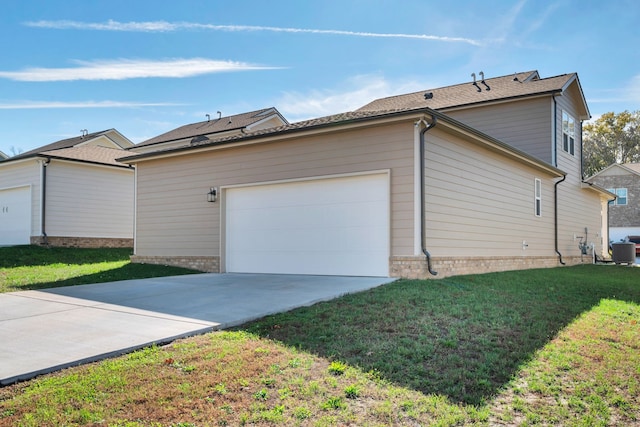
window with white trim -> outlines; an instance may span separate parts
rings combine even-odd
[[[575,119],[564,110],[562,113],[562,121],[563,143],[563,150],[571,155],[575,155]]]
[[[617,195],[616,196],[618,197],[613,201],[609,201],[609,205],[627,205],[627,199],[628,197],[627,188],[610,188],[606,190]]]
[[[540,217],[541,215],[542,200],[541,193],[541,180],[536,178],[534,186],[535,188],[534,192],[535,196],[535,216]]]

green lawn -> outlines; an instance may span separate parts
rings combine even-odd
[[[132,253],[131,249],[89,249],[67,248],[51,248],[35,246],[17,246],[13,247],[0,247],[0,293],[17,291],[106,282],[133,279],[196,273],[192,270],[166,266],[135,264],[130,263],[129,257]]]
[[[402,280],[372,290],[266,318],[228,331],[211,333],[94,364],[71,369],[0,389],[0,425],[42,426],[47,425],[164,426],[276,425],[331,426],[505,425],[631,426],[640,424],[640,268],[612,266],[580,266],[574,267],[464,276],[433,280]]]

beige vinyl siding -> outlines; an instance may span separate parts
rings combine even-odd
[[[484,133],[509,144],[548,163],[552,161],[552,145],[550,140],[552,133],[551,116],[550,112],[552,102],[548,96],[534,99],[520,100],[510,102],[457,110],[446,111],[446,114]]]
[[[12,188],[14,187],[31,185],[31,235],[36,236],[40,234],[40,212],[41,184],[40,165],[38,161],[34,159],[28,159],[26,160],[0,164],[0,189]]]
[[[602,200],[597,192],[586,189],[581,189],[577,186],[568,184],[565,186],[566,181],[559,186],[559,196],[561,201],[559,205],[559,228],[558,239],[559,249],[562,254],[577,256],[581,254],[578,248],[579,241],[575,236],[585,236],[585,227],[588,231],[587,241],[596,243],[596,252],[600,254],[608,242],[603,242],[603,231],[605,217],[601,217],[602,205]]]
[[[556,111],[556,135],[557,167],[567,172],[569,176],[574,177],[576,183],[581,181],[581,152],[582,124],[579,118],[578,113],[575,107],[577,100],[574,94],[570,91],[565,91],[562,96],[556,97],[557,108]],[[562,113],[564,110],[575,119],[576,128],[575,133],[575,147],[573,155],[563,150],[563,142]]]
[[[143,256],[219,256],[222,244],[220,234],[221,213],[224,209],[224,187],[246,184],[327,176],[379,170],[390,170],[391,186],[391,254],[413,255],[413,228],[414,190],[413,177],[414,127],[412,121],[390,125],[327,133],[321,136],[308,136],[284,141],[223,148],[166,159],[144,161],[137,165],[138,180],[136,254]],[[206,203],[206,193],[213,185],[222,190],[217,203]]]
[[[46,231],[49,236],[109,238],[133,238],[134,174],[133,170],[53,160],[47,168]]]
[[[580,252],[578,246],[579,240],[573,236],[585,236],[584,228],[588,230],[588,241],[596,243],[596,250],[599,254],[608,242],[603,242],[603,222],[607,219],[601,216],[601,196],[594,191],[582,188],[581,163],[581,148],[582,124],[576,107],[580,99],[575,90],[568,90],[556,98],[557,105],[556,116],[557,123],[556,132],[557,167],[567,172],[567,178],[559,187],[559,235],[558,242],[560,252],[564,255],[580,256]],[[562,114],[564,110],[576,120],[575,149],[574,155],[563,151],[562,126]]]
[[[426,237],[427,247],[433,257],[502,256],[548,256],[554,254],[553,202],[553,178],[539,171],[457,138],[438,131],[437,127],[427,134],[426,151]],[[542,179],[542,217],[536,217],[535,211],[535,178]],[[523,240],[529,245],[523,251]]]

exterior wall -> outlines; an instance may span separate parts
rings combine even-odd
[[[553,183],[557,178],[526,165],[439,131],[437,126],[428,133],[425,152],[426,160],[426,247],[435,259],[481,257],[485,258],[502,257],[551,257],[555,255],[554,246]],[[535,214],[535,178],[540,179],[542,184],[542,214],[539,218]]]
[[[237,185],[335,175],[378,170],[390,170],[391,184],[391,253],[398,255],[414,255],[414,239],[413,229],[414,193],[413,172],[414,134],[413,121],[327,133],[320,136],[310,136],[283,141],[245,146],[237,146],[166,159],[145,161],[137,164],[137,210],[136,257],[223,257],[224,240],[221,234],[225,199],[224,187]],[[222,193],[216,203],[206,203],[206,194],[212,186],[218,187]]]
[[[402,122],[242,146],[232,146],[165,159],[145,160],[137,165],[137,231],[134,261],[174,264],[209,271],[224,271],[224,218],[225,188],[240,185],[390,169],[391,183],[391,276],[429,277],[424,256],[416,255],[416,221],[414,172],[415,158],[414,120]],[[426,221],[425,228],[427,247],[439,276],[561,265],[555,246],[555,185],[561,178],[509,158],[448,132],[445,127],[437,126],[426,133]],[[550,97],[453,112],[452,116],[549,163],[556,159],[558,168],[567,172],[566,180],[558,185],[558,248],[565,264],[590,263],[593,255],[582,256],[579,246],[581,240],[594,245],[597,254],[604,254],[606,246],[605,223],[606,199],[596,191],[582,188],[580,124],[576,106],[581,99],[569,91],[557,99],[557,109]],[[577,119],[575,156],[562,151],[562,112],[563,108]],[[535,178],[542,182],[542,216],[535,216]],[[210,187],[218,187],[220,196],[217,203],[206,203],[206,194]],[[556,125],[551,124],[555,112]]]
[[[94,238],[133,239],[134,171],[130,169],[108,167],[52,160],[47,167],[46,230],[47,236]]]
[[[40,175],[40,165],[37,160],[31,159],[13,162],[3,164],[0,162],[0,189],[4,189],[9,188],[26,185],[31,185],[31,192],[32,196],[31,205],[31,235],[36,236],[40,234],[40,205],[41,194]]]
[[[566,179],[558,186],[559,195],[558,216],[559,236],[558,249],[565,257],[580,256],[579,242],[581,236],[587,244],[594,243],[598,254],[605,254],[608,246],[608,238],[603,230],[606,230],[606,210],[603,216],[603,210],[604,196],[592,190],[582,188],[582,125],[578,111],[576,107],[579,103],[578,93],[567,90],[562,95],[557,97],[556,121],[557,125],[555,138],[556,148],[557,167],[568,173]],[[574,155],[563,151],[562,122],[562,110],[573,116],[576,121],[575,150]]]
[[[215,272],[224,270],[223,236],[224,186],[375,170],[390,169],[392,183],[391,276],[429,277],[424,257],[414,254],[413,181],[413,122],[405,123],[251,146],[237,147],[167,159],[150,160],[138,164],[138,207],[136,254],[131,258],[135,262],[169,264]],[[440,277],[453,274],[554,266],[560,265],[554,249],[553,183],[557,178],[446,133],[437,127],[427,133],[426,168],[427,244]],[[542,216],[536,218],[534,208],[534,184],[536,177],[542,181]],[[215,204],[206,202],[205,194],[211,185],[222,189],[221,197]]]
[[[516,101],[457,110],[446,111],[446,114],[472,127],[511,145],[548,163],[552,164],[552,145],[549,138],[552,133],[552,102],[549,97]]]

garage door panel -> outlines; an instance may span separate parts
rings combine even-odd
[[[31,229],[31,187],[24,187],[0,190],[0,245],[21,245],[30,243]]]
[[[227,227],[226,270],[230,272],[246,272],[388,276],[389,238],[389,204],[388,175],[380,174],[248,187],[227,190],[226,199]]]

